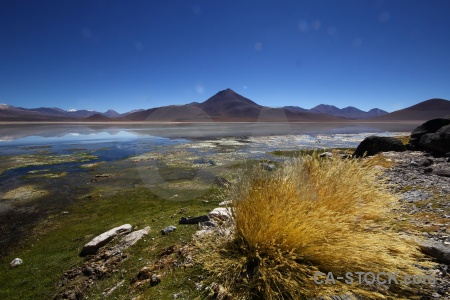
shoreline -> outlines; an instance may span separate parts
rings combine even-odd
[[[420,124],[428,120],[402,120],[380,121],[367,120],[331,121],[291,121],[285,122],[275,121],[271,122],[263,121],[265,122],[253,121],[231,121],[195,122],[184,122],[162,121],[148,122],[150,121],[120,121],[102,122],[80,121],[69,121],[71,122],[63,121],[0,121],[0,125],[32,125],[41,124],[45,125],[50,124],[66,124],[81,125],[85,124],[90,125],[130,125],[134,124],[138,125],[147,124],[165,124],[163,125],[172,124],[255,124],[259,123],[266,124],[337,124]]]

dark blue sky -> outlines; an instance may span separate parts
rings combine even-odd
[[[335,0],[286,1],[191,1],[187,0],[129,1],[31,0],[0,1],[0,102],[29,108],[42,106],[105,111],[109,108],[122,112],[137,108],[147,108],[169,104],[180,104],[205,100],[220,90],[229,88],[261,104],[271,106],[297,105],[308,109],[320,103],[332,104],[342,108],[351,105],[366,110],[377,107],[390,111],[405,107],[433,97],[450,98],[450,1],[442,0],[339,1]]]

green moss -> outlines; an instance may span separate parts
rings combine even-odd
[[[13,269],[5,268],[0,274],[0,299],[51,299],[56,295],[55,285],[59,277],[66,271],[83,263],[83,259],[78,256],[82,246],[95,236],[114,227],[127,223],[139,228],[151,226],[149,235],[127,251],[129,257],[120,268],[127,271],[115,273],[94,285],[89,298],[100,299],[103,291],[125,278],[124,286],[116,290],[113,295],[121,299],[128,298],[131,292],[129,282],[147,263],[156,260],[161,249],[176,243],[189,241],[197,226],[178,225],[178,218],[187,215],[192,216],[204,214],[215,207],[218,194],[218,188],[212,189],[200,199],[195,199],[186,201],[166,200],[160,198],[147,189],[143,188],[136,188],[123,191],[115,195],[100,197],[93,193],[90,197],[86,197],[68,209],[69,215],[55,215],[40,223],[33,232],[26,243],[22,245],[10,256],[4,259],[5,264],[18,256],[25,262],[20,266]],[[143,291],[145,295],[166,295],[171,296],[181,290],[195,292],[191,282],[187,279],[192,276],[190,269],[174,271],[165,276],[162,284]],[[169,225],[177,225],[177,231],[167,236],[160,235],[160,230]],[[181,208],[188,210],[183,214],[179,213]],[[200,200],[211,200],[208,204]],[[157,299],[167,299],[158,296]]]

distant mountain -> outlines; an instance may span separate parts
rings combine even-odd
[[[93,115],[92,115],[83,119],[84,121],[97,122],[107,122],[112,120],[112,119],[108,117],[103,114],[98,113]]]
[[[288,111],[297,112],[310,112],[310,110],[306,109],[296,106],[284,106],[283,108]]]
[[[372,109],[367,112],[370,116],[370,117],[374,117],[381,116],[389,113],[385,111],[377,108],[374,108]]]
[[[53,107],[54,108],[50,108],[40,107],[42,108],[29,109],[29,111],[32,111],[40,113],[45,115],[54,116],[59,116],[61,117],[68,116],[68,112],[59,108]],[[24,109],[23,107],[22,109]]]
[[[202,103],[198,104],[197,106],[214,119],[220,120],[239,119],[255,119],[259,116],[262,106],[256,103],[251,100],[240,95],[230,89],[227,89],[219,92]]]
[[[44,121],[50,118],[59,121],[67,119],[68,118],[61,116],[57,115],[49,115],[44,112],[27,109],[13,106],[5,104],[0,104],[0,121]]]
[[[311,109],[306,109],[296,106],[287,106],[279,108],[273,108],[260,105],[230,89],[220,91],[203,102],[194,102],[184,105],[172,105],[147,109],[139,109],[121,114],[111,109],[103,113],[91,110],[65,110],[58,108],[45,108],[45,107],[29,109],[4,104],[0,104],[0,121],[83,121],[92,122],[125,121],[184,122],[201,122],[218,121],[227,122],[240,121],[244,122],[253,121],[289,121],[332,122],[347,121],[351,119],[364,119],[376,121],[393,120],[425,120],[450,115],[450,101],[442,99],[431,99],[401,110],[390,113],[377,108],[372,109],[367,112],[351,106],[340,109],[336,106],[321,104]]]
[[[445,116],[450,115],[450,101],[444,99],[434,98],[419,103],[415,105],[408,107],[404,109],[398,110],[388,114],[373,118],[373,120],[428,120]]]
[[[128,112],[123,113],[119,116],[126,116],[133,113],[144,111],[144,109],[135,109],[133,110],[132,110]]]
[[[240,121],[244,122],[255,121],[333,121],[342,121],[343,119],[334,116],[319,114],[301,110],[284,108],[273,108],[262,106],[253,101],[238,94],[229,88],[218,93],[201,103],[194,102],[189,104],[174,106],[176,105],[155,108],[130,114],[119,119],[126,121],[177,121],[181,122],[192,121],[200,122],[213,121],[220,121],[225,122]]]
[[[110,109],[109,110],[102,114],[100,115],[102,115],[109,118],[115,118],[120,116],[120,114],[114,110]]]
[[[100,119],[97,115],[108,117],[107,119],[112,118],[116,118],[121,116],[125,116],[129,114],[141,110],[135,110],[124,114],[120,114],[111,109],[103,113],[92,110],[69,110],[67,111],[56,107],[50,108],[43,107],[28,109],[5,104],[0,104],[0,121],[79,121],[93,116],[97,116],[88,120]]]
[[[371,109],[370,111],[366,112],[359,109],[351,106],[340,109],[338,107],[331,105],[320,104],[311,109],[306,109],[296,106],[284,106],[284,109],[294,112],[308,112],[324,114],[350,119],[366,119],[382,115],[389,113],[377,108]]]
[[[314,112],[332,115],[345,118],[354,119],[366,119],[386,114],[389,112],[376,108],[370,110],[370,111],[366,112],[354,107],[350,106],[340,109],[337,106],[321,104],[309,110],[312,112]]]

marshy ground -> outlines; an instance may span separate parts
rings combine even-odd
[[[148,147],[147,151],[128,152],[118,159],[116,155],[107,153],[117,151],[115,147],[105,147],[93,150],[89,147],[73,146],[68,152],[54,151],[51,145],[34,146],[22,149],[22,153],[2,155],[0,163],[0,218],[1,242],[0,299],[51,299],[57,294],[59,281],[64,272],[84,262],[79,253],[84,244],[95,236],[116,226],[128,223],[137,229],[151,226],[149,234],[126,252],[126,259],[116,268],[95,283],[84,296],[91,299],[100,299],[104,297],[103,293],[117,286],[109,297],[123,299],[174,299],[174,294],[187,300],[205,296],[205,292],[195,284],[205,279],[206,273],[197,265],[185,267],[179,262],[183,260],[176,252],[170,256],[162,254],[167,248],[188,246],[197,226],[177,224],[180,217],[204,215],[215,207],[228,196],[217,183],[216,178],[224,178],[233,183],[240,173],[264,161],[279,166],[282,162],[307,153],[298,147],[301,137],[284,137],[248,137],[207,139],[156,147]],[[357,145],[359,138],[344,135],[338,136],[317,136],[301,145],[304,149],[321,148],[323,152],[331,145],[344,151]],[[154,265],[161,261],[162,282],[156,286],[134,286],[130,284],[144,266]],[[177,231],[163,237],[159,231],[169,225],[177,225]],[[9,261],[18,256],[24,261],[23,265],[13,269],[9,267]]]

